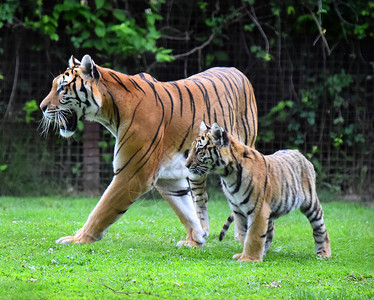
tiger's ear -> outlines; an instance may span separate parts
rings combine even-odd
[[[201,134],[207,130],[211,129],[211,127],[206,124],[205,121],[202,121],[200,124],[199,128],[200,130],[200,134]]]
[[[74,66],[79,65],[82,63],[72,55],[68,61],[69,67],[69,68],[73,68]]]
[[[227,147],[230,145],[230,141],[228,137],[227,132],[216,123],[214,123],[211,129],[213,140],[216,146],[221,147]]]
[[[84,78],[84,79],[89,80],[98,79],[98,73],[94,62],[89,55],[85,55],[82,59],[81,66],[80,65],[81,72]]]

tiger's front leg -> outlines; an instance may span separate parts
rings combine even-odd
[[[208,195],[206,191],[206,181],[207,175],[199,176],[195,176],[189,173],[189,181],[193,199],[196,212],[201,225],[205,233],[205,236],[209,236],[210,229],[209,225],[208,210]]]
[[[63,237],[57,240],[56,243],[61,244],[69,244],[73,243],[80,244],[80,243],[89,244],[99,240],[104,236],[106,230],[127,211],[131,204],[142,194],[148,189],[137,177],[126,181],[126,179],[118,175],[113,178],[113,179],[96,206],[90,214],[86,222],[82,228],[76,232],[75,236],[69,236]]]
[[[267,203],[263,203],[262,207],[259,212],[255,215],[252,222],[250,222],[251,216],[249,216],[248,229],[246,237],[244,243],[242,256],[237,260],[243,262],[261,262],[263,258],[265,250],[265,241],[267,234],[270,211],[269,207]]]

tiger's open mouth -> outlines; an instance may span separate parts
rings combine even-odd
[[[77,128],[78,121],[77,114],[73,111],[68,111],[70,112],[65,111],[60,113],[64,116],[59,120],[59,125],[61,130],[65,130],[67,131],[74,132]]]
[[[53,127],[55,129],[59,129],[60,135],[66,138],[71,137],[77,129],[78,123],[78,115],[74,110],[70,109],[48,109],[43,112],[43,118],[41,124],[42,134],[48,134],[49,128]]]

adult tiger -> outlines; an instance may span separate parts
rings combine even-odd
[[[207,196],[205,190],[196,198],[195,205],[198,211],[199,218],[194,209],[187,179],[188,171],[184,164],[187,152],[193,140],[199,133],[199,125],[202,120],[224,124],[225,128],[246,144],[253,146],[257,135],[257,110],[252,87],[247,78],[235,68],[213,68],[183,80],[171,82],[159,82],[151,76],[143,73],[130,76],[96,65],[88,54],[80,62],[72,56],[69,60],[69,66],[65,72],[54,79],[51,91],[39,106],[43,110],[44,130],[54,123],[63,137],[71,137],[77,128],[77,121],[83,119],[97,121],[106,127],[116,139],[113,162],[114,178],[91,213],[83,227],[73,236],[62,237],[55,242],[62,244],[79,243],[91,243],[101,239],[108,227],[124,214],[135,200],[154,186],[172,207],[187,230],[186,241],[179,241],[177,245],[202,246],[209,231],[209,224],[207,218]],[[192,186],[205,187],[205,176],[192,181]]]
[[[314,167],[298,150],[284,150],[278,151],[271,155],[264,156],[259,152],[241,143],[215,123],[210,129],[203,121],[201,127],[202,134],[193,141],[192,148],[186,161],[186,165],[192,173],[200,175],[205,174],[211,171],[220,175],[223,189],[232,210],[239,238],[243,247],[243,252],[233,256],[240,261],[261,261],[271,245],[274,233],[274,219],[287,214],[292,211],[299,208],[308,219],[313,229],[313,235],[315,242],[315,252],[322,257],[331,257],[330,241],[323,218],[323,211],[316,192]],[[221,235],[227,230],[225,225]],[[232,222],[231,217],[227,222]]]

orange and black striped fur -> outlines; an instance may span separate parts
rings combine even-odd
[[[61,238],[57,242],[62,244],[79,243],[90,243],[101,239],[108,227],[124,214],[135,200],[154,186],[172,207],[188,231],[186,239],[177,245],[202,246],[210,229],[207,217],[207,196],[205,190],[195,199],[198,215],[195,210],[187,179],[188,173],[185,163],[187,153],[194,138],[198,135],[200,121],[219,122],[234,136],[250,146],[254,145],[257,133],[257,110],[252,87],[249,81],[241,72],[234,68],[213,68],[185,79],[171,82],[161,82],[149,75],[143,73],[132,76],[127,75],[96,65],[89,55],[85,55],[81,62],[71,56],[68,69],[53,80],[52,89],[40,106],[44,114],[42,128],[46,133],[51,125],[57,128],[62,136],[69,137],[73,135],[77,127],[77,121],[85,119],[99,122],[107,128],[116,139],[113,162],[114,176],[112,181],[84,225],[75,235]],[[205,188],[205,177],[193,177],[191,181],[191,187]]]
[[[284,150],[278,151],[271,155],[265,156],[259,152],[239,142],[216,123],[210,129],[202,122],[202,134],[193,142],[191,151],[185,163],[191,173],[201,175],[210,172],[220,174],[223,189],[232,210],[239,237],[243,247],[243,252],[233,256],[240,261],[261,261],[271,245],[274,233],[274,219],[284,215],[300,207],[301,212],[307,217],[313,229],[313,234],[315,242],[315,250],[317,255],[330,258],[331,254],[329,237],[324,222],[322,208],[316,193],[315,182],[315,174],[313,166],[298,150]]]

